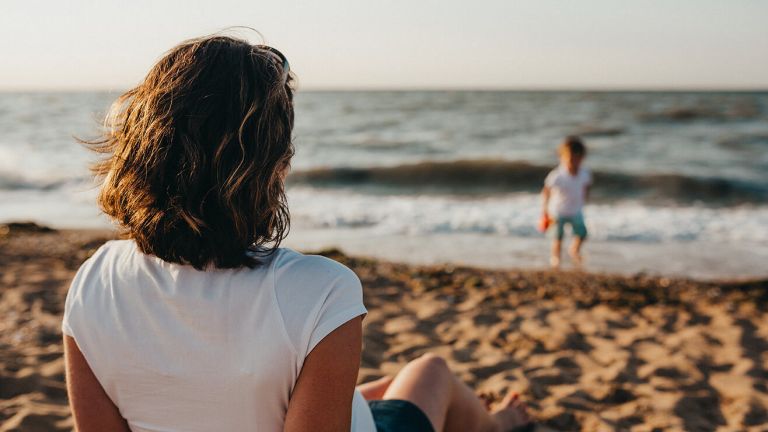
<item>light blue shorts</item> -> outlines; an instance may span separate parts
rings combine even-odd
[[[587,237],[588,232],[584,221],[583,214],[580,212],[572,216],[558,216],[555,221],[556,228],[554,231],[555,238],[559,240],[563,240],[566,225],[570,225],[574,235],[583,239]]]

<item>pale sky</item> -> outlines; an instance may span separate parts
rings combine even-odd
[[[211,33],[229,26],[248,26],[261,31],[266,42],[286,53],[303,89],[402,89],[425,88],[582,89],[714,89],[768,88],[768,1],[758,0],[461,0],[329,0],[325,1],[145,0],[0,0],[0,90],[102,89],[122,90],[138,83],[162,53],[184,39]]]

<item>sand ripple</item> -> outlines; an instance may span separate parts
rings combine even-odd
[[[460,376],[493,401],[509,390],[520,391],[541,423],[539,430],[673,430],[706,431],[718,429],[763,431],[768,425],[768,323],[768,281],[744,283],[707,283],[640,276],[630,278],[591,274],[520,271],[492,271],[447,267],[416,267],[343,256],[334,250],[326,254],[347,264],[361,276],[370,313],[365,322],[365,345],[360,380],[365,381],[398,371],[407,361],[427,352],[441,353]],[[42,232],[16,227],[0,235],[0,432],[70,430],[73,426],[67,405],[59,326],[67,285],[80,263],[111,234],[94,232]]]

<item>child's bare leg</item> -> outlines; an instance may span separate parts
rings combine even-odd
[[[389,376],[385,376],[376,380],[358,385],[357,389],[367,401],[378,400],[382,399],[382,398],[389,387],[393,380],[393,377]]]
[[[552,245],[550,260],[550,263],[553,268],[559,267],[560,263],[561,252],[562,240],[560,239],[554,239]]]
[[[574,263],[578,265],[582,264],[581,248],[584,240],[584,238],[576,236],[573,241],[570,248],[569,253]]]
[[[463,432],[480,431],[507,431],[530,422],[524,405],[515,400],[505,402],[499,410],[492,414],[487,411],[484,404],[469,387],[454,376],[443,359],[434,355],[428,354],[409,363],[396,377],[384,395],[384,399],[400,399],[410,401],[416,405],[426,414],[436,431],[459,431]]]

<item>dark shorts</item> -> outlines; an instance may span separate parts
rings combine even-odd
[[[559,240],[563,239],[566,225],[571,225],[573,234],[583,239],[587,237],[588,232],[586,227],[582,213],[578,213],[572,216],[558,216],[556,219],[556,224],[555,237]]]
[[[421,409],[411,402],[404,400],[377,400],[368,402],[377,428],[377,432],[435,432],[428,418]]]

